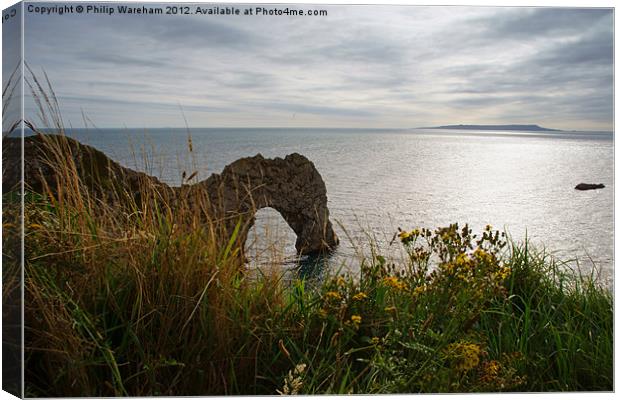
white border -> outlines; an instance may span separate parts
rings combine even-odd
[[[442,1],[404,0],[379,1],[357,0],[311,0],[307,1],[293,0],[285,1],[235,0],[202,2],[220,4],[227,3],[245,4],[252,3],[306,4],[347,5],[366,4],[395,5],[420,5],[443,6],[453,5],[462,6],[479,6],[556,7],[582,7],[586,8],[597,7],[616,8],[613,0],[541,0],[537,1],[515,0],[446,0]],[[572,393],[532,394],[501,394],[500,399],[504,400],[540,398],[545,399],[558,399],[589,398],[587,400],[610,399],[615,397],[613,393]],[[615,268],[615,255],[618,249],[618,242],[615,229],[618,225],[619,219],[615,211],[615,200],[620,192],[615,175],[615,167],[618,153],[614,138],[614,178],[615,182],[614,201],[614,270]],[[487,394],[483,395],[414,395],[416,399],[436,398],[448,396],[452,399],[490,398],[497,394]],[[618,72],[618,68],[615,62],[615,51],[618,40],[618,33],[614,24],[614,134],[615,132],[615,115],[617,115],[618,106],[616,100],[616,77]],[[618,348],[614,337],[614,382],[617,386],[620,382],[620,374],[617,366],[618,354]],[[371,396],[362,395],[355,398],[369,399],[414,397],[409,395]],[[18,2],[6,0],[0,0],[2,10]],[[169,3],[201,3],[200,1],[184,0],[176,0]],[[0,392],[0,400],[15,398],[5,392]],[[618,333],[618,322],[614,311],[614,334]],[[165,3],[165,1],[157,0],[142,0],[143,3]],[[618,275],[614,273],[614,288],[618,287],[617,283]],[[58,3],[78,3],[81,1],[66,1]],[[186,397],[169,397],[166,399],[183,399]],[[614,310],[617,310],[617,301],[614,297]],[[322,396],[322,398],[333,398],[342,396]],[[260,398],[271,398],[271,396],[264,396]],[[23,19],[21,28],[24,29]]]

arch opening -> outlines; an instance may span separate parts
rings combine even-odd
[[[297,239],[297,235],[279,211],[271,207],[262,207],[255,212],[254,216],[254,220],[248,231],[245,243],[245,255],[250,263],[259,266],[267,264],[284,264],[297,262],[298,258],[298,254],[295,245]]]

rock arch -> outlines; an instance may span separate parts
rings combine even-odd
[[[146,182],[157,188],[158,192],[178,202],[185,201],[198,207],[208,204],[210,214],[225,221],[226,233],[230,234],[239,225],[239,237],[244,245],[249,230],[254,223],[256,210],[269,206],[279,212],[297,236],[295,247],[300,254],[312,254],[328,252],[340,243],[330,221],[325,183],[312,162],[302,155],[294,153],[283,158],[267,159],[259,154],[253,157],[242,158],[226,166],[221,174],[214,174],[205,180],[196,184],[171,187],[151,176],[122,166],[94,148],[62,135],[36,135],[24,138],[24,174],[28,187],[41,194],[44,190],[44,180],[53,191],[55,179],[53,168],[49,167],[50,145],[56,150],[55,154],[62,152],[61,157],[72,158],[82,181],[101,200],[111,200],[119,189],[132,193],[136,201],[142,201],[140,187]],[[3,138],[3,193],[14,189],[21,179],[20,162],[21,138]]]
[[[241,220],[243,242],[255,219],[254,215],[257,210],[266,207],[270,207],[278,211],[297,236],[295,247],[300,254],[311,254],[331,251],[339,242],[330,221],[325,183],[313,163],[301,154],[294,153],[282,158],[267,159],[260,155],[240,159],[225,167],[221,174],[213,174],[206,180],[192,186],[190,190],[209,194],[210,201],[213,206],[213,211],[229,221],[230,229]]]

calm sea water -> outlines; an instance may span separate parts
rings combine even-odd
[[[293,152],[299,152],[312,160],[326,182],[329,210],[342,244],[329,263],[329,268],[336,268],[342,264],[347,268],[356,268],[356,254],[370,252],[370,242],[376,242],[380,253],[396,257],[401,251],[397,245],[388,245],[398,227],[405,229],[445,226],[454,222],[467,223],[477,232],[488,224],[507,232],[518,241],[527,237],[538,247],[544,247],[561,260],[577,259],[585,270],[598,265],[605,279],[611,279],[613,272],[613,134],[608,132],[592,133],[569,132],[551,133],[432,130],[286,129],[191,129],[193,157],[188,156],[187,129],[150,129],[143,131],[124,129],[71,130],[70,135],[103,151],[123,165],[148,172],[171,184],[179,185],[183,169],[189,173],[198,170],[202,180],[236,159],[260,153],[266,157],[284,156]],[[275,242],[287,260],[294,259],[294,234],[275,210],[266,209],[259,211],[254,238],[260,238],[259,243],[249,247],[263,250],[268,242]],[[574,190],[574,186],[581,182],[606,184],[606,189],[582,192]],[[141,154],[149,154],[146,161]]]

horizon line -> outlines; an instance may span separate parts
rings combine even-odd
[[[225,126],[164,126],[138,127],[129,127],[125,126],[121,127],[65,127],[64,130],[74,130],[78,129],[83,130],[101,130],[105,129],[122,130],[138,130],[161,129],[182,129],[186,130],[197,129],[285,129],[322,129],[345,130],[410,130],[433,129],[439,129],[444,126],[451,126],[449,125],[442,125],[438,126],[402,127],[344,127],[322,126],[315,127],[313,126]],[[614,129],[564,129],[552,128],[557,132],[605,132],[614,133]],[[461,124],[465,125],[495,126],[499,125],[537,125],[535,124]],[[43,130],[57,130],[60,128],[54,127],[37,128]],[[546,132],[548,133],[553,131],[543,131],[531,131],[541,133]],[[30,130],[26,126],[23,130]]]

